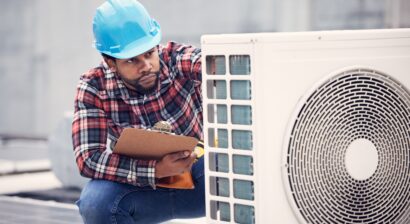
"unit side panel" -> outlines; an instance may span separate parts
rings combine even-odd
[[[298,223],[287,199],[281,174],[282,164],[282,150],[283,134],[291,112],[303,90],[294,88],[293,82],[303,81],[292,75],[287,70],[283,70],[278,58],[280,58],[275,49],[268,45],[263,43],[255,42],[255,49],[254,66],[256,81],[255,98],[255,102],[257,106],[257,120],[259,125],[255,127],[258,134],[258,161],[256,169],[260,171],[257,177],[257,182],[262,184],[256,193],[258,198],[264,198],[257,203],[262,209],[257,211],[257,216],[262,223],[283,223],[294,224]],[[297,69],[292,67],[291,69]]]

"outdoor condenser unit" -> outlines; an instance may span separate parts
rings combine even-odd
[[[216,35],[202,36],[204,123],[207,223],[276,223],[281,224],[304,223],[410,223],[410,29],[373,30],[278,33]]]

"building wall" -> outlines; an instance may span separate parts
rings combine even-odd
[[[98,62],[98,55],[91,46],[92,40],[91,21],[95,8],[103,1],[83,1],[77,0],[67,1],[63,3],[51,0],[18,0],[16,1],[3,1],[0,10],[0,36],[5,47],[0,48],[0,104],[2,105],[0,113],[0,133],[32,135],[48,135],[62,118],[64,111],[72,109],[76,83],[80,74]]]
[[[385,0],[334,0],[330,1],[322,0],[312,0],[311,9],[311,20],[312,30],[342,29],[379,29],[384,27],[385,5]]]
[[[5,132],[26,132],[26,130],[34,131],[35,127],[33,120],[37,119],[38,115],[36,109],[36,98],[40,92],[33,91],[38,89],[38,80],[42,80],[45,74],[41,72],[45,67],[44,63],[47,58],[38,51],[37,44],[37,31],[36,9],[37,1],[23,0],[18,1],[2,1],[2,6],[0,10],[0,18],[1,22],[0,31],[2,46],[0,49],[0,103],[1,107],[0,114],[0,133]]]
[[[406,0],[386,0],[385,3],[386,14],[385,19],[385,27],[389,28],[393,28],[410,27],[410,1]]]

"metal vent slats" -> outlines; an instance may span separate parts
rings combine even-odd
[[[309,96],[294,122],[288,144],[287,161],[287,180],[292,192],[293,202],[307,223],[410,223],[409,212],[405,209],[410,208],[410,94],[406,89],[388,75],[368,69],[354,69],[342,73],[328,80]],[[377,150],[378,162],[375,172],[367,179],[359,180],[352,177],[347,171],[345,162],[346,150],[352,142],[358,139],[364,139],[372,142]]]

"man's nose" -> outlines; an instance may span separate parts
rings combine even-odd
[[[141,71],[142,72],[150,72],[152,68],[152,65],[149,60],[142,60]]]

